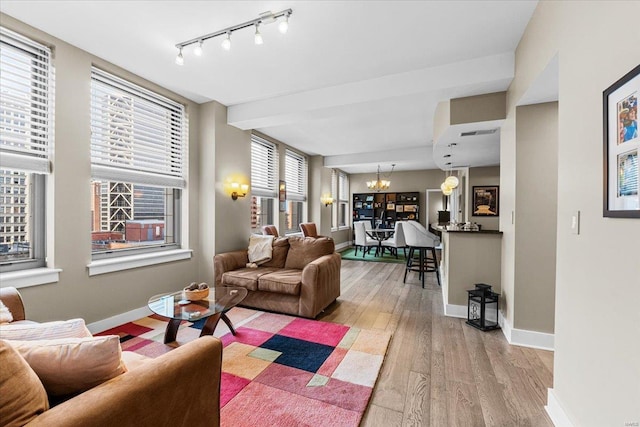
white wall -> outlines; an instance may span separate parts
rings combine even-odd
[[[575,427],[621,426],[640,422],[640,309],[640,265],[638,253],[640,238],[640,220],[604,218],[602,214],[602,166],[603,162],[602,91],[640,63],[640,33],[637,29],[637,18],[640,14],[640,2],[594,1],[566,2],[540,2],[517,49],[515,78],[509,89],[507,126],[502,129],[501,152],[501,183],[503,206],[507,210],[516,209],[513,183],[510,188],[505,184],[516,176],[513,168],[515,157],[515,105],[534,80],[557,53],[559,60],[559,119],[557,253],[554,378],[553,394],[555,398],[554,408],[560,410]],[[503,265],[513,263],[514,253],[512,227],[508,216],[501,216],[501,226],[505,234],[503,252],[510,252],[503,259]],[[571,216],[577,211],[581,212],[581,235],[572,234],[570,228]],[[513,272],[506,268],[503,272],[503,294],[512,284]]]

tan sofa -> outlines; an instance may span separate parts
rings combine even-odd
[[[4,420],[0,420],[1,425],[56,426],[103,426],[107,427],[122,426],[220,426],[220,386],[222,347],[220,340],[211,336],[205,336],[194,340],[154,359],[141,360],[142,356],[136,355],[131,360],[136,361],[128,366],[128,371],[59,404],[49,409],[45,398],[45,406],[27,413],[29,402],[19,401],[26,396],[33,396],[38,384],[15,380],[12,387],[8,387],[12,379],[33,377],[38,378],[23,360],[16,360],[17,353],[8,345],[9,341],[0,340],[0,370],[12,370],[0,373],[0,381],[3,391],[0,397]],[[15,322],[27,322],[20,294],[14,288],[0,288],[0,298],[12,313]],[[128,352],[124,351],[121,356],[127,365]],[[10,418],[14,418],[13,422],[4,422]]]
[[[214,272],[216,286],[234,286],[247,288],[248,294],[241,305],[264,310],[285,313],[310,318],[314,318],[340,296],[340,278],[341,256],[336,252],[333,240],[327,237],[316,238],[291,236],[276,238],[273,243],[273,254],[270,261],[261,265],[257,268],[248,268],[248,250],[242,250],[218,254],[214,258]]]

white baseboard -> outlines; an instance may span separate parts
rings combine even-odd
[[[335,245],[335,249],[336,251],[340,251],[343,249],[347,248],[351,246],[351,242],[350,241],[346,241],[348,242],[345,242]]]
[[[467,306],[455,305],[449,304],[445,304],[444,307],[444,313],[446,316],[460,318],[467,319]]]
[[[553,388],[548,388],[548,397],[547,404],[545,407],[545,409],[552,421],[556,427],[573,427],[573,425],[564,411],[559,402]]]
[[[503,317],[502,312],[499,312],[499,323],[505,337],[510,344],[539,349],[554,351],[554,334],[518,329],[513,328],[509,321]]]
[[[147,306],[129,311],[112,317],[88,324],[87,327],[92,334],[98,333],[125,323],[130,322],[153,314]]]

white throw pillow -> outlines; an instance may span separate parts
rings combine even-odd
[[[68,338],[73,338],[92,337],[91,332],[87,329],[83,319],[72,319],[65,321],[57,321],[41,323],[32,323],[6,324],[0,325],[0,339],[29,341],[34,340]]]
[[[8,307],[7,308],[4,304],[0,299],[0,324],[12,322],[13,321],[13,317]]]

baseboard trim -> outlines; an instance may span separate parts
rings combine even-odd
[[[554,334],[518,329],[513,328],[509,321],[499,311],[499,323],[505,337],[510,344],[514,345],[545,350],[554,351]]]
[[[547,413],[556,427],[573,427],[573,425],[566,414],[561,405],[557,397],[553,388],[548,388],[548,394],[547,405],[544,407]]]
[[[125,323],[133,321],[153,314],[147,306],[139,308],[95,322],[88,324],[87,327],[92,334],[98,333]]]
[[[351,246],[351,242],[350,241],[344,242],[343,242],[334,246],[336,251],[340,251],[347,248]]]
[[[444,314],[449,317],[453,317],[467,319],[467,306],[455,305],[449,304],[445,304],[444,309]]]

